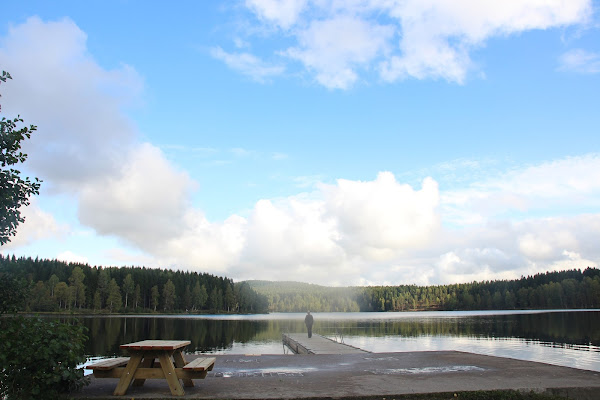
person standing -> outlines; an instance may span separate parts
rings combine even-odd
[[[312,328],[314,320],[312,315],[311,315],[310,311],[308,311],[304,321],[308,331],[308,338],[311,338],[312,336]]]

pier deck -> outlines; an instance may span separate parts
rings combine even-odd
[[[312,338],[308,338],[306,333],[284,333],[282,336],[283,343],[292,351],[296,354],[344,354],[369,353],[369,352],[346,344],[337,342],[317,334],[313,334]]]

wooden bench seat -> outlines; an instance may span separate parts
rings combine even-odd
[[[216,359],[217,358],[208,358],[200,357],[193,360],[184,366],[182,370],[191,371],[209,371],[213,369]]]
[[[117,367],[120,367],[125,365],[129,362],[130,358],[128,357],[117,357],[119,358],[114,358],[103,360],[97,363],[92,364],[85,367],[85,369],[103,371],[108,371],[113,369]]]
[[[209,371],[213,370],[216,358],[199,357],[193,360],[182,368],[180,367],[174,368],[177,379],[204,379]],[[130,357],[120,357],[99,361],[101,362],[86,366],[86,369],[93,370],[95,378],[120,378],[124,372],[126,364],[129,362]],[[155,361],[152,366],[141,367],[137,368],[134,374],[134,379],[164,379],[165,376],[159,362]]]

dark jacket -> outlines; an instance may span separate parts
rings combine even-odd
[[[305,321],[304,321],[307,327],[312,326],[313,324],[313,316],[311,314],[307,314],[305,318]]]

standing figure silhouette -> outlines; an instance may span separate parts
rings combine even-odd
[[[312,336],[312,328],[314,320],[312,315],[311,315],[310,311],[308,311],[304,321],[306,325],[308,332],[308,338],[311,338]]]

